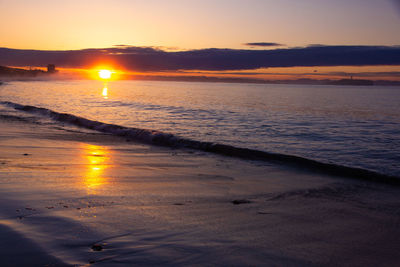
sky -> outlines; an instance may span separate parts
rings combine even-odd
[[[125,45],[137,47],[153,47],[167,51],[187,51],[212,48],[246,50],[296,49],[318,44],[326,46],[400,46],[400,1],[394,0],[260,0],[99,0],[0,0],[0,47],[25,50],[78,50],[92,48],[111,48],[117,45]],[[369,71],[376,72],[378,68],[374,67]],[[389,70],[393,73],[397,69],[393,67]]]

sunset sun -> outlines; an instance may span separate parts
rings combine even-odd
[[[110,79],[112,74],[113,73],[109,70],[100,70],[98,73],[99,77],[103,79]]]

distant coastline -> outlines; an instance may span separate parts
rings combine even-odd
[[[396,86],[400,85],[400,81],[386,80],[347,79],[339,79],[341,80],[325,79],[322,80],[305,78],[285,80],[269,80],[254,78],[224,77],[202,76],[171,76],[149,75],[122,75],[121,79],[126,80],[139,80],[162,81],[200,82],[210,82],[233,83],[243,83],[266,84],[290,84],[323,85],[338,85],[361,86],[371,86],[375,85],[388,86]],[[0,66],[0,78],[7,80],[16,80],[20,81],[47,78],[51,75],[58,71],[46,71],[39,69],[30,69],[30,70],[19,68]]]
[[[39,69],[28,69],[30,70],[20,68],[16,68],[4,66],[0,66],[0,77],[10,79],[20,79],[29,78],[27,79],[41,77],[51,75],[57,72],[54,65],[50,64],[47,67],[47,71]]]
[[[380,80],[372,81],[374,80],[354,79],[343,79],[337,80],[325,79],[321,80],[304,78],[300,79],[290,80],[268,80],[252,78],[230,78],[203,76],[146,76],[135,76],[128,80],[142,80],[165,81],[171,81],[194,82],[211,82],[234,83],[243,83],[266,84],[288,84],[323,85],[339,85],[362,86],[371,86],[375,85],[388,86],[393,86],[400,85],[400,81]]]

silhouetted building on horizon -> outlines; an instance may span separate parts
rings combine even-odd
[[[49,73],[53,73],[57,72],[56,69],[55,65],[53,64],[48,64],[47,67],[47,72]]]

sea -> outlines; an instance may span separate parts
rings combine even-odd
[[[0,117],[13,117],[29,123],[38,123],[67,130],[90,131],[99,131],[122,136],[142,142],[175,147],[180,146],[249,159],[260,158],[267,160],[295,161],[299,164],[314,165],[321,167],[336,167],[353,170],[400,179],[400,86],[351,86],[272,84],[218,83],[146,81],[113,81],[106,83],[99,81],[81,80],[53,81],[18,81],[6,82],[0,86]]]

